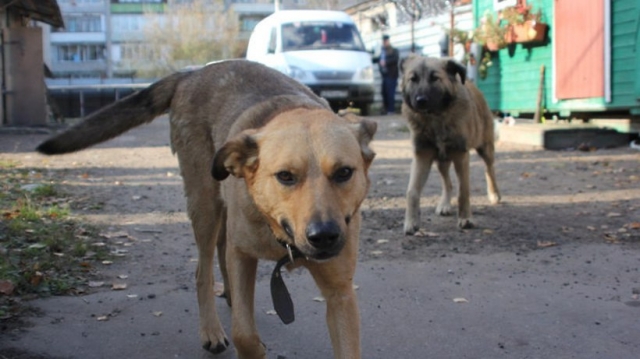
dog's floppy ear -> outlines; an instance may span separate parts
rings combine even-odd
[[[456,74],[460,76],[462,84],[465,84],[467,71],[465,66],[456,61],[451,59],[446,62],[445,68],[446,72],[455,78]]]
[[[373,138],[377,130],[377,122],[351,114],[347,114],[342,117],[348,121],[358,140],[360,145],[363,158],[367,168],[371,163],[375,156],[375,152],[369,147],[369,144]]]
[[[214,179],[220,181],[224,180],[231,174],[236,177],[241,178],[245,176],[245,171],[254,169],[258,164],[258,145],[254,136],[256,132],[255,130],[248,130],[241,133],[228,141],[215,153],[212,166],[211,173]]]

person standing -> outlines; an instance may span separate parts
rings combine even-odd
[[[383,35],[382,39],[383,41],[380,57],[373,61],[378,63],[382,79],[381,91],[383,100],[382,114],[393,114],[395,111],[395,95],[398,79],[398,72],[399,74],[398,63],[399,59],[398,50],[392,46],[388,35]]]

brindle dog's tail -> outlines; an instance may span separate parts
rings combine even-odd
[[[69,153],[87,148],[115,137],[137,126],[150,122],[167,111],[169,108],[178,83],[189,74],[188,72],[171,74],[148,87],[108,106],[90,115],[81,122],[42,143],[37,147],[37,151],[48,155]]]

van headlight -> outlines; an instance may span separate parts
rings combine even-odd
[[[299,81],[303,81],[307,76],[307,72],[300,68],[295,66],[289,66],[289,67],[286,72],[286,74],[290,77]]]
[[[355,75],[355,80],[368,81],[373,81],[374,79],[374,72],[373,66],[368,66],[358,71]]]

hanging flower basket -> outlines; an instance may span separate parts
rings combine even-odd
[[[526,21],[521,24],[510,24],[505,35],[505,40],[510,43],[544,42],[548,25],[544,23],[536,21]]]

